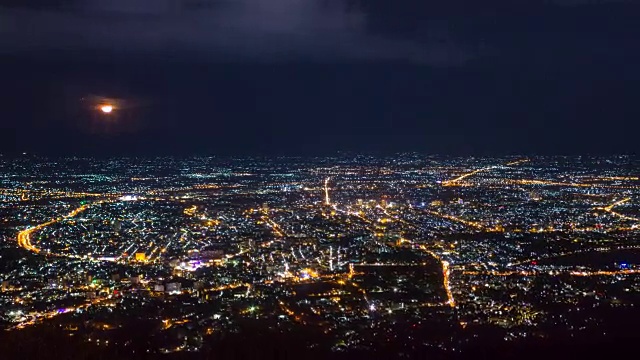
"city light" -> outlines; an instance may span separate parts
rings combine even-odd
[[[90,343],[113,346],[120,340],[109,334],[130,321],[132,310],[152,325],[150,332],[160,340],[173,331],[186,330],[186,343],[146,346],[161,353],[201,350],[202,340],[215,334],[227,336],[246,320],[276,324],[281,331],[300,331],[309,326],[343,349],[358,349],[381,339],[455,348],[489,328],[509,339],[545,334],[548,327],[569,334],[587,319],[599,319],[599,308],[632,309],[634,285],[640,271],[633,255],[638,249],[640,180],[620,165],[604,166],[601,158],[572,163],[564,158],[536,158],[514,161],[508,157],[471,160],[436,158],[424,162],[400,155],[382,167],[379,161],[344,159],[320,160],[261,162],[252,158],[237,161],[237,166],[216,158],[92,160],[82,168],[76,164],[82,160],[35,160],[26,167],[17,161],[5,176],[0,198],[13,214],[2,221],[15,233],[12,243],[23,249],[24,261],[1,274],[0,303],[12,310],[0,313],[8,331],[52,324]],[[440,327],[461,330],[447,340],[434,340],[421,331]],[[341,178],[339,190],[330,194],[329,181]],[[566,307],[575,309],[575,322],[564,319]]]

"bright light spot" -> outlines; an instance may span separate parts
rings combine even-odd
[[[113,109],[113,106],[111,105],[102,105],[101,104],[100,109],[103,113],[111,113]]]
[[[375,311],[376,309],[375,305],[373,304],[371,304],[369,308],[371,312],[372,311]]]

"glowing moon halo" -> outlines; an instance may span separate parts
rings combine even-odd
[[[106,104],[108,105],[102,105],[98,108],[104,113],[111,113],[113,109],[113,107],[114,106]]]

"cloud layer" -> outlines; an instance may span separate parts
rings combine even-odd
[[[346,6],[347,2],[299,0],[254,0],[204,1],[192,2],[176,0],[83,0],[68,6],[48,7],[44,9],[28,8],[0,8],[0,46],[6,51],[25,51],[59,49],[87,49],[128,53],[151,52],[193,52],[216,58],[247,58],[260,60],[301,59],[338,61],[343,60],[395,60],[444,66],[461,64],[472,57],[469,51],[457,43],[438,41],[418,41],[409,38],[393,37],[368,31],[368,14],[356,6]],[[434,23],[434,32],[444,33],[440,23]]]

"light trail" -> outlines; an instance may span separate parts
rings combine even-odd
[[[128,251],[135,246],[135,241],[134,241],[123,251],[121,253],[116,259],[116,261],[120,260],[124,255],[124,254],[128,254]]]
[[[451,290],[450,281],[450,272],[449,263],[432,251],[427,249],[424,245],[420,245],[420,249],[427,253],[440,262],[442,267],[443,279],[443,284],[447,297],[446,304],[452,308],[456,308],[456,302]],[[470,226],[478,228],[484,228],[481,224],[464,220],[450,216],[444,215],[429,211],[426,212],[433,213],[437,216],[444,216],[450,220],[461,222]],[[382,210],[386,215],[394,219],[403,223],[417,227],[416,225],[399,218],[391,215],[386,210]],[[354,273],[354,264],[350,262],[349,267],[348,279],[351,279]],[[413,244],[412,240],[405,239],[406,242]],[[373,266],[379,265],[377,263]],[[362,265],[367,265],[363,264],[359,264]]]
[[[447,297],[446,304],[452,308],[456,308],[456,304],[455,299],[452,293],[450,283],[450,265],[448,261],[444,260],[434,252],[428,249],[424,245],[420,245],[419,248],[425,252],[429,254],[440,262],[442,267],[443,281],[443,286],[445,290]]]
[[[147,255],[145,255],[146,260],[147,262],[151,262],[154,255],[160,248],[159,246],[155,246],[157,247],[153,248],[151,252]]]
[[[520,165],[518,164],[529,162],[529,160],[527,159],[522,159],[518,160],[504,164],[507,166],[511,166]]]
[[[636,274],[640,274],[640,269],[626,269],[628,270],[608,271],[603,270],[584,272],[586,271],[573,271],[569,273],[572,276],[608,276],[623,275]]]
[[[156,261],[156,262],[160,260],[162,255],[164,254],[171,245],[171,244],[173,241],[173,239],[170,239],[160,250],[157,254],[155,259],[153,260]]]
[[[420,227],[397,216],[391,214],[385,209],[381,207],[379,207],[383,212],[384,214],[390,218],[400,222],[406,225],[413,227],[417,229],[420,229]]]
[[[329,191],[328,187],[328,183],[330,179],[331,178],[327,177],[324,182],[325,201],[325,205],[330,205]]]
[[[607,176],[603,177],[600,177],[586,178],[587,180],[592,181],[636,181],[640,180],[640,178],[638,177],[617,176],[616,176]]]
[[[125,259],[126,260],[130,260],[135,258],[135,254],[137,253],[141,246],[137,245],[134,251],[133,251],[129,254],[128,255]]]
[[[73,210],[69,214],[65,215],[26,229],[18,233],[17,238],[18,245],[23,248],[27,250],[38,254],[41,250],[31,243],[31,236],[34,232],[39,231],[49,226],[57,223],[64,220],[74,217],[80,213],[86,210],[91,206],[97,204],[102,203],[106,201],[99,201],[92,204],[86,204],[79,207]]]
[[[57,310],[46,311],[40,312],[34,312],[29,314],[32,318],[32,319],[21,322],[17,324],[12,327],[6,329],[7,331],[14,330],[24,329],[26,327],[34,325],[46,319],[50,319],[58,316],[64,314],[80,310],[85,309],[93,305],[97,305],[107,300],[111,299],[110,295],[109,297],[105,297],[96,299],[90,302],[73,307],[69,307]]]
[[[285,305],[282,301],[279,301],[279,304],[282,310],[289,316],[295,316],[295,312],[294,312],[287,307]]]
[[[21,196],[21,200],[28,200],[28,196],[32,196],[49,197],[58,199],[61,198],[73,198],[96,197],[120,197],[120,194],[106,194],[96,193],[76,192],[54,191],[31,189],[18,189],[0,188],[0,194],[10,196]]]
[[[582,183],[572,183],[553,181],[544,180],[528,179],[499,179],[503,184],[508,185],[529,185],[552,186],[574,187],[587,188],[596,188],[619,189],[638,189],[638,186],[631,185],[627,186],[621,185],[590,184]]]
[[[618,206],[627,202],[631,199],[629,198],[625,198],[610,205],[599,209],[609,212],[611,212],[614,207]]]
[[[222,285],[217,287],[206,289],[203,291],[211,292],[215,292],[238,288],[244,286],[249,287],[252,285],[248,283],[231,283],[233,284]]]
[[[198,206],[194,205],[190,207],[183,210],[183,213],[188,216],[194,216],[196,215],[197,207]]]
[[[352,267],[423,267],[428,264],[426,263],[409,264],[405,263],[358,263],[356,264],[351,264]]]
[[[453,179],[442,182],[442,186],[455,186],[457,183],[466,178],[481,172],[488,171],[497,168],[497,166],[490,166],[492,167],[488,167],[475,170],[464,174],[457,177]]]
[[[465,220],[461,218],[450,215],[438,213],[438,212],[427,210],[424,211],[428,213],[435,216],[456,222],[478,229],[482,230],[485,229],[485,226],[478,222],[476,222]]]
[[[447,303],[451,308],[455,308],[456,307],[456,303],[451,291],[449,278],[450,276],[449,262],[447,261],[440,261],[442,262],[443,274],[443,283],[447,296]]]
[[[274,221],[269,218],[265,216],[263,219],[264,220],[265,220],[267,224],[271,227],[274,232],[278,237],[282,237],[287,236],[282,230],[282,229],[279,224],[275,223]]]
[[[516,275],[529,277],[543,275],[560,276],[564,275],[590,277],[591,276],[610,276],[625,275],[640,274],[640,269],[624,269],[622,270],[608,271],[604,270],[588,271],[560,271],[556,270],[548,272],[540,271],[488,271],[462,271],[462,275],[479,275],[502,276],[512,276]]]
[[[492,170],[502,166],[493,165],[495,166],[486,167],[474,170],[470,172],[461,175],[453,179],[442,182],[442,186],[454,186],[461,181],[469,177],[479,173]],[[519,164],[530,161],[527,159],[523,159],[511,162],[504,165],[505,166],[513,166]]]
[[[640,218],[629,216],[613,211],[613,208],[617,206],[621,205],[629,201],[632,198],[625,198],[605,207],[599,207],[596,209],[602,210],[611,214],[619,217],[626,220],[636,221],[640,221]]]
[[[588,253],[593,252],[608,252],[622,250],[627,250],[640,249],[640,245],[629,245],[627,246],[621,246],[613,248],[595,248],[580,250],[566,252],[553,254],[546,256],[542,256],[535,258],[531,258],[507,264],[507,267],[517,266],[530,263],[534,261],[538,261],[552,259],[567,256],[578,254]]]

